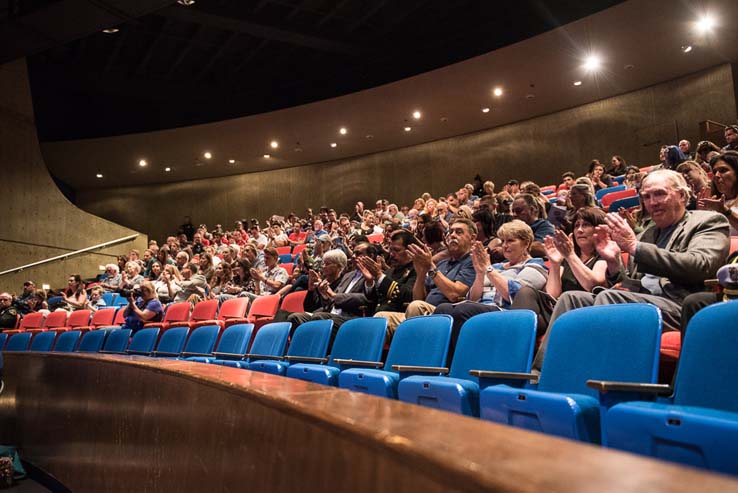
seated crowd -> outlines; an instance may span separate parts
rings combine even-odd
[[[232,229],[194,227],[189,218],[161,247],[153,239],[142,255],[135,250],[105,267],[105,273],[86,288],[78,275],[69,276],[67,289],[53,303],[29,280],[18,297],[0,292],[0,327],[14,327],[17,315],[48,309],[97,309],[104,305],[103,294],[112,291],[127,299],[126,324],[136,330],[146,321],[160,321],[166,303],[261,296],[307,290],[303,312],[278,312],[275,320],[290,321],[294,328],[308,320],[333,319],[335,332],[348,319],[371,316],[388,319],[388,338],[405,318],[436,313],[450,314],[455,321],[450,355],[463,322],[474,315],[494,310],[529,309],[538,314],[538,331],[543,340],[534,365],[539,369],[545,352],[547,327],[565,311],[588,305],[646,302],[661,308],[665,330],[681,331],[697,309],[723,299],[705,288],[705,281],[714,278],[719,267],[727,263],[731,236],[738,236],[738,127],[730,126],[724,133],[729,145],[722,149],[708,142],[701,142],[692,156],[689,141],[662,148],[660,164],[643,170],[626,164],[622,156],[613,156],[607,168],[595,159],[584,177],[567,171],[549,196],[535,182],[510,180],[497,194],[493,181],[476,181],[438,198],[425,193],[410,206],[400,206],[380,198],[371,210],[358,201],[352,213],[338,213],[332,208],[307,209],[304,215],[272,216],[263,227],[257,219],[237,221]],[[596,192],[612,186],[619,176],[625,189],[635,189],[641,205],[609,212],[600,207]]]

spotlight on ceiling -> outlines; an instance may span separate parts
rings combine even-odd
[[[499,97],[503,94],[503,89],[500,87],[496,87],[493,91],[494,96]]]
[[[404,130],[405,132],[409,132],[413,129],[411,127],[407,126],[405,128],[404,126]]]
[[[347,129],[346,127],[342,127],[339,129],[339,133],[342,135],[346,135],[347,133]]]
[[[412,115],[414,119],[419,120],[422,116],[421,112],[419,110],[415,110]]]
[[[266,159],[272,158],[271,157],[271,155],[269,154],[265,154],[262,156]]]
[[[270,143],[270,147],[274,149],[277,149],[279,147],[279,143],[276,141],[271,141]]]
[[[148,163],[147,162],[145,159],[141,159],[138,164],[139,164],[140,167],[144,167],[147,166]]]
[[[163,170],[166,172],[171,172],[171,167],[167,167]]]
[[[702,34],[706,34],[716,26],[716,22],[714,18],[710,15],[706,14],[696,21],[695,26],[696,31]]]
[[[686,54],[691,52],[693,50],[693,46],[691,45],[685,45],[681,46],[681,51]]]
[[[99,172],[96,174],[96,178],[100,179],[103,178],[103,174]]]
[[[334,143],[330,143],[330,147],[332,148],[336,148],[337,147],[337,143],[333,142]]]
[[[230,159],[228,160],[229,164],[234,164],[237,162],[233,159]]]
[[[589,55],[585,60],[583,67],[586,71],[590,72],[598,70],[601,66],[601,59],[596,55]]]
[[[191,6],[195,4],[195,0],[177,0],[177,3],[184,6]]]
[[[582,81],[580,80],[576,80],[578,81],[574,81],[573,84],[574,86],[578,86],[577,87],[582,85]]]
[[[205,152],[204,151],[203,156],[206,159],[210,159],[212,158],[212,154],[209,152]]]
[[[484,113],[488,113],[490,112],[490,108],[489,107],[485,107],[480,110]]]
[[[103,33],[108,34],[114,34],[119,32],[119,28],[111,27],[113,28],[107,28],[102,30]]]

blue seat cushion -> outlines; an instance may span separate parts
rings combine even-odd
[[[333,386],[338,386],[338,378],[340,371],[338,368],[330,366],[313,364],[299,363],[290,366],[285,374],[289,377],[308,381],[324,385]]]
[[[290,366],[288,362],[283,361],[267,360],[256,360],[248,364],[248,369],[253,371],[257,371],[277,375],[285,375],[287,368]]]
[[[424,376],[416,375],[400,380],[398,387],[398,397],[403,401],[465,415],[474,416],[479,416],[479,387],[477,383],[469,380],[439,376]]]
[[[374,395],[395,399],[397,398],[397,387],[399,380],[399,376],[397,373],[374,369],[363,369],[353,368],[342,371],[339,376],[339,387]]]

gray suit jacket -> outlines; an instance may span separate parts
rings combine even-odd
[[[728,221],[723,215],[708,211],[688,211],[673,232],[665,249],[656,245],[657,228],[652,224],[639,235],[639,242],[635,255],[630,257],[626,272],[621,271],[618,282],[626,276],[632,279],[641,279],[645,273],[660,277],[660,284],[665,296],[680,304],[686,296],[692,293],[704,290],[704,280],[715,277],[718,268],[726,263],[730,242]]]

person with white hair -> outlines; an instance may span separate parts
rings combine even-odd
[[[110,292],[117,291],[119,287],[122,280],[122,277],[119,271],[119,268],[117,264],[110,263],[110,264],[105,265],[105,272],[107,277],[99,284],[105,291]]]

